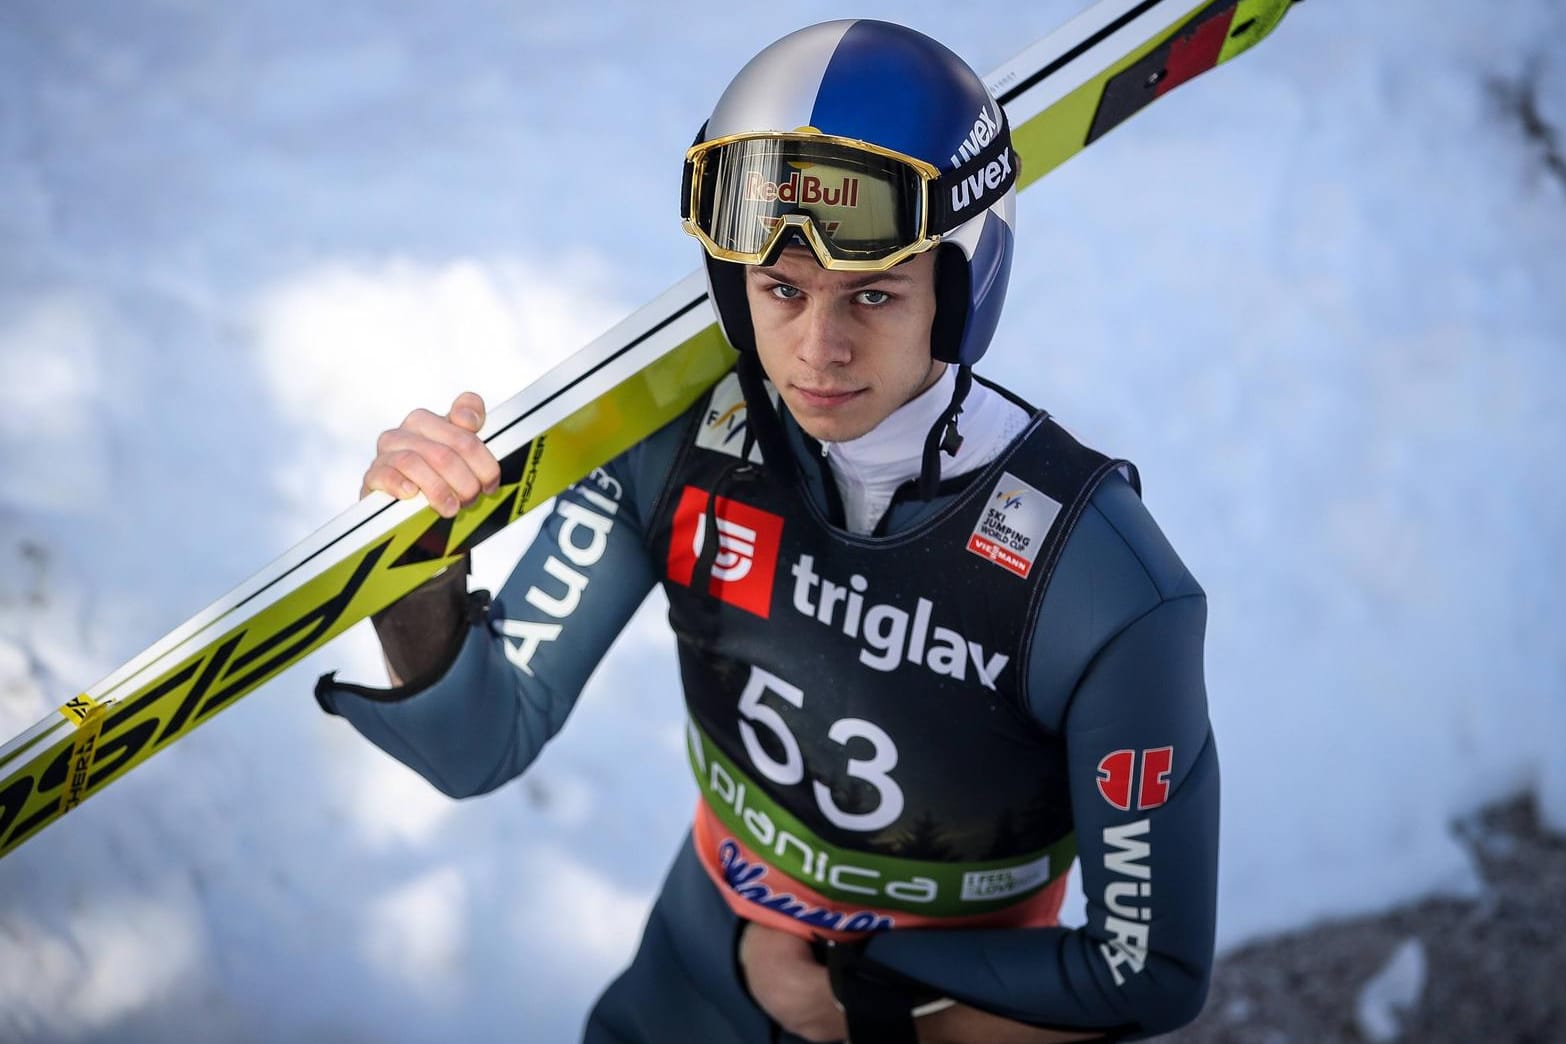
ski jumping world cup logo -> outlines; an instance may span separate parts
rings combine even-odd
[[[1049,530],[1061,508],[1058,502],[1008,472],[1002,474],[987,501],[967,544],[968,550],[1022,578],[1028,576]]]

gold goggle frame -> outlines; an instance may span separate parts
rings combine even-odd
[[[689,196],[682,228],[701,242],[707,253],[715,259],[749,265],[761,265],[776,248],[780,238],[792,230],[803,237],[824,269],[828,270],[874,272],[888,270],[909,257],[925,251],[940,243],[941,235],[928,233],[931,183],[939,177],[939,169],[924,161],[874,144],[854,139],[808,131],[734,134],[695,144],[686,152],[686,162],[691,165]],[[701,184],[709,156],[728,145],[743,141],[779,141],[816,145],[827,144],[888,159],[904,165],[918,176],[919,193],[917,234],[911,242],[882,257],[867,259],[848,259],[835,257],[810,214],[781,214],[760,249],[753,251],[739,251],[721,246],[699,225]]]

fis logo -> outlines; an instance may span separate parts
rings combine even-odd
[[[710,440],[726,450],[738,443],[742,444],[747,428],[747,413],[746,406],[742,401],[731,405],[721,412],[710,411],[705,423],[705,432]]]
[[[718,498],[712,506],[716,525],[716,545],[707,593],[729,604],[763,618],[769,618],[783,523],[781,516],[732,500]],[[711,535],[708,531],[708,509],[711,498],[706,491],[687,485],[676,508],[667,565],[668,577],[688,589],[693,585],[696,566]]]
[[[1102,797],[1113,807],[1121,811],[1130,811],[1139,752],[1132,749],[1120,749],[1104,756],[1097,765],[1097,786]],[[1172,767],[1172,745],[1140,751],[1140,789],[1136,791],[1136,809],[1140,811],[1159,807],[1168,800]]]
[[[1001,511],[1007,511],[1021,507],[1023,489],[1018,489],[1010,491],[997,491],[993,499],[1001,504]]]
[[[696,446],[721,453],[737,459],[742,458],[748,427],[748,412],[737,376],[731,373],[716,385],[694,439]],[[760,448],[753,445],[749,457],[752,462],[761,462]]]

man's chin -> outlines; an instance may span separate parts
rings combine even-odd
[[[885,416],[877,416],[879,399],[873,391],[867,390],[855,396],[852,401],[832,406],[824,406],[809,401],[802,396],[785,394],[784,401],[798,426],[817,441],[831,443],[847,442],[862,436],[875,428]]]
[[[802,430],[820,443],[838,443],[852,441],[871,431],[875,425],[869,422],[845,417],[830,417],[826,418],[796,415],[795,419]]]

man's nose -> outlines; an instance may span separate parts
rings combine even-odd
[[[841,313],[841,309],[829,303],[813,302],[806,313],[797,353],[801,361],[817,369],[846,364],[852,359],[851,341],[848,335],[848,318]]]

